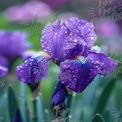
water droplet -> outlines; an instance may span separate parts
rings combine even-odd
[[[76,93],[73,93],[73,97],[77,96],[76,95]]]
[[[74,39],[73,42],[78,42],[78,40],[76,39]]]

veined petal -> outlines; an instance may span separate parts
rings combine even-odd
[[[8,73],[8,69],[7,68],[0,65],[0,77],[1,77],[7,74]]]
[[[106,75],[114,71],[114,70],[117,66],[118,65],[118,61],[114,60],[109,57],[99,49],[95,48],[93,48],[90,52],[88,56],[88,58],[92,59],[94,63],[100,63],[101,65],[100,64],[100,69],[101,69],[99,73],[101,75]]]
[[[58,85],[57,85],[52,97],[51,103],[52,105],[52,107],[59,106],[59,107],[63,107],[63,105],[68,94],[67,95],[67,91],[64,85],[60,82],[59,81]]]
[[[94,44],[97,38],[97,37],[94,31],[94,27],[93,23],[89,23],[89,22],[85,20],[81,20],[76,17],[72,17],[74,18],[71,18],[65,22],[68,28],[74,32],[78,34],[76,35],[80,35],[79,36],[84,38],[85,42],[86,42],[88,47],[91,48]]]
[[[61,63],[60,67],[61,69],[61,73],[59,75],[59,79],[61,82],[63,84],[68,88],[76,92],[82,92],[93,80],[98,73],[100,69],[99,68],[99,64],[92,62],[92,60],[85,58],[82,57],[81,59],[73,60],[67,60]]]
[[[74,59],[76,56],[81,55],[86,57],[88,53],[89,50],[96,40],[96,36],[93,30],[94,29],[93,24],[86,22],[88,21],[77,19],[79,18],[71,18],[71,19],[64,21],[59,20],[52,24],[47,25],[44,29],[42,33],[41,45],[44,50],[51,55],[52,58],[58,62],[61,62],[67,59]]]
[[[46,75],[48,68],[48,66],[50,58],[44,55],[37,53],[37,55],[34,55],[23,62],[23,64],[22,64],[18,66],[17,65],[16,72],[17,76],[20,81],[27,83],[39,82],[40,79]]]

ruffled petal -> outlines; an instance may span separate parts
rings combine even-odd
[[[58,85],[57,85],[52,97],[51,103],[52,107],[54,107],[58,106],[62,108],[64,105],[65,100],[68,94],[66,89],[64,85],[60,82],[59,81]]]
[[[76,56],[81,55],[86,57],[88,53],[89,50],[96,40],[96,36],[92,29],[94,29],[93,24],[86,22],[88,21],[77,19],[79,18],[71,18],[71,19],[64,21],[59,20],[52,24],[47,25],[44,29],[42,33],[41,45],[44,50],[49,54],[50,54],[52,58],[54,58],[55,61],[60,62],[61,62],[67,59],[74,59]]]
[[[101,48],[95,48],[93,47],[88,56],[89,59],[90,57],[91,61],[92,59],[94,63],[100,63],[101,65],[100,64],[100,69],[101,69],[99,73],[101,75],[106,75],[114,71],[118,64],[118,61],[114,60],[109,57],[104,53],[99,49]]]
[[[63,84],[68,88],[76,92],[82,92],[93,80],[98,73],[100,69],[99,70],[99,66],[100,64],[92,62],[92,60],[85,58],[82,57],[82,58],[75,60],[66,60],[66,61],[61,63],[60,67],[61,69],[61,73],[59,75],[59,79],[61,82]]]
[[[16,72],[17,76],[19,80],[25,83],[28,83],[39,82],[40,79],[46,75],[48,68],[48,66],[50,58],[44,55],[36,53],[38,54],[36,55],[34,55],[23,62],[23,64],[22,64],[18,66],[17,65]]]
[[[0,65],[0,77],[1,77],[5,76],[8,72],[8,69],[7,68]]]
[[[84,38],[85,42],[86,42],[88,47],[91,48],[94,44],[97,38],[97,37],[94,31],[94,27],[93,23],[89,23],[89,22],[85,20],[81,20],[76,17],[72,17],[74,18],[71,18],[65,22],[68,28],[74,32],[78,34],[76,35],[80,35],[79,36]]]

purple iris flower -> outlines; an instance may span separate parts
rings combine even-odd
[[[30,44],[26,41],[27,39],[27,34],[25,32],[19,31],[5,31],[1,30],[0,33],[0,56],[2,56],[6,57],[10,60],[12,60],[16,58],[21,56],[23,52],[27,50],[30,46]]]
[[[82,92],[93,80],[97,74],[104,75],[108,74],[112,71],[114,70],[118,63],[118,62],[113,60],[97,48],[94,48],[93,46],[97,38],[97,37],[94,31],[94,24],[90,23],[85,20],[81,20],[75,17],[69,19],[65,21],[60,20],[46,26],[43,31],[42,34],[41,44],[44,50],[45,51],[53,58],[54,62],[60,66],[61,70],[61,71],[59,75],[59,81],[63,84],[68,88],[76,92]]]
[[[121,32],[119,32],[119,26],[114,22],[108,21],[106,22],[105,22],[97,24],[97,27],[96,28],[98,33],[100,37],[110,37],[114,35],[116,36],[117,35]]]
[[[30,43],[29,43],[25,40],[27,40],[27,34],[25,32],[19,31],[8,31],[0,30],[0,76],[5,76],[3,75],[7,74],[9,68],[10,71],[13,64],[16,59],[23,55],[24,51],[25,51],[31,46]]]
[[[61,73],[59,75],[59,79],[61,82],[63,84],[68,88],[76,92],[82,92],[93,80],[97,74],[104,75],[108,74],[113,71],[117,64],[118,63],[112,60],[112,59],[107,57],[104,53],[92,52],[88,55],[89,56],[85,58],[81,56],[77,57],[74,61],[73,59],[67,60],[61,63],[60,67],[61,69]]]
[[[112,53],[114,54],[118,53],[119,54],[120,52],[120,55],[122,51],[121,46],[122,43],[121,38],[122,38],[120,32],[121,32],[119,26],[118,27],[117,23],[109,21],[105,21],[107,22],[98,23],[96,26],[96,29],[99,36],[99,40],[101,40],[101,45],[104,49],[106,51],[112,54]]]
[[[5,11],[5,16],[6,16],[8,20],[15,22],[19,22],[21,23],[26,22],[30,22],[35,20],[35,19],[40,21],[41,20],[49,16],[52,12],[51,13],[51,8],[45,3],[42,2],[38,0],[32,0],[34,1],[30,1],[24,4],[16,5],[18,6],[13,6],[9,8]]]
[[[85,20],[80,20],[77,18],[72,18],[70,19],[69,19],[64,22],[60,20],[55,22],[55,23],[47,25],[42,32],[42,36],[43,34],[41,41],[41,45],[44,50],[45,51],[54,59],[57,64],[59,64],[66,59],[74,59],[76,56],[81,55],[86,57],[88,54],[89,50],[93,45],[96,40],[96,36],[93,30],[94,28],[93,24],[91,23],[89,23]]]
[[[17,66],[16,71],[17,76],[19,80],[25,83],[32,83],[36,82],[38,83],[41,79],[41,78],[46,76],[48,68],[48,66],[50,58],[45,53],[41,52],[39,53],[37,53],[26,59],[21,65]]]
[[[53,23],[54,24],[49,24],[43,29],[42,34],[41,45],[45,52],[45,54],[48,54],[51,60],[59,66],[60,66],[61,71],[58,78],[59,79],[59,83],[56,88],[52,98],[52,105],[53,107],[59,105],[63,103],[67,95],[67,93],[68,92],[64,91],[68,89],[77,92],[82,92],[93,80],[98,74],[101,75],[106,75],[113,71],[116,67],[118,64],[118,62],[113,60],[101,51],[100,48],[96,47],[93,46],[97,38],[97,37],[94,31],[94,25],[85,20],[81,20],[76,17],[74,17],[64,21],[60,20]],[[27,83],[30,82],[35,82],[38,78],[42,78],[43,76],[44,71],[48,69],[45,63],[42,66],[43,58],[41,57],[35,57],[33,58],[29,58],[21,65],[17,68],[17,76],[18,74],[20,80]],[[34,73],[35,70],[33,69],[36,69],[36,77]],[[37,61],[40,59],[42,61]],[[45,55],[43,55],[46,59]]]

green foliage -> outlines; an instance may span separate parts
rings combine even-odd
[[[108,82],[108,83],[105,87],[104,89],[103,87],[103,92],[101,94],[97,104],[96,107],[95,113],[102,113],[104,110],[108,101],[112,91],[113,91],[116,81],[116,79],[112,79],[112,80]]]
[[[8,108],[10,120],[11,122],[13,120],[16,110],[19,109],[18,102],[15,94],[11,86],[9,86],[8,89]]]
[[[0,94],[0,122],[4,122],[2,121],[7,122],[9,121],[8,108],[8,101],[7,92],[7,88],[4,88],[3,92],[2,90],[2,94]]]

